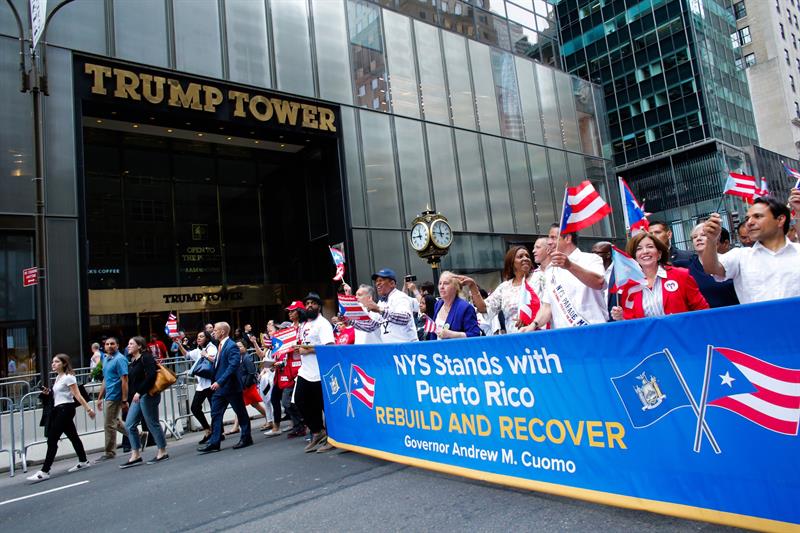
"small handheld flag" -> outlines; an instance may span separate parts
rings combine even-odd
[[[629,255],[612,244],[612,259],[614,284],[608,290],[612,293],[618,293],[625,289],[629,289],[629,294],[637,292],[643,289],[647,284],[646,278],[639,264]]]
[[[520,294],[519,311],[519,321],[525,326],[530,325],[534,320],[541,306],[541,303],[532,286],[529,284],[527,279],[524,279]]]
[[[740,197],[746,201],[752,202],[754,196],[759,188],[756,184],[756,178],[752,176],[730,172],[728,176],[724,187],[723,194]]]
[[[623,214],[626,229],[632,233],[638,230],[649,231],[649,222],[643,206],[639,204],[633,193],[623,178],[618,177],[620,192],[623,203]]]
[[[356,296],[340,294],[338,296],[340,314],[352,320],[368,320],[371,318],[358,301]]]
[[[759,197],[764,197],[770,194],[766,178],[762,177],[760,181],[760,186],[756,190],[753,195],[752,201]],[[753,203],[751,201],[748,203]]]
[[[560,227],[560,234],[574,233],[592,225],[611,213],[611,208],[600,196],[590,181],[586,180],[576,187],[566,187]]]
[[[436,325],[434,321],[427,315],[423,313],[424,325],[423,330],[426,335],[432,333],[436,333]]]
[[[331,254],[334,264],[336,267],[336,272],[333,278],[334,281],[342,281],[345,271],[345,259],[343,253],[339,250],[333,247],[329,246],[329,250]]]
[[[280,330],[276,332],[273,338],[273,355],[281,354],[288,351],[292,348],[297,345],[298,333],[296,327],[288,327]]]
[[[800,189],[800,171],[790,167],[783,163],[783,166],[786,173],[790,178],[797,180],[794,188]]]
[[[178,332],[177,317],[172,313],[170,313],[166,322],[165,327],[165,333],[171,338],[176,338],[180,336],[180,333]]]

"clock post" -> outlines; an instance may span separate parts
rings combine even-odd
[[[441,260],[448,252],[453,240],[453,232],[446,217],[428,208],[412,221],[410,233],[410,244],[420,258],[427,260],[432,269],[434,289],[438,295],[438,284],[440,272]]]

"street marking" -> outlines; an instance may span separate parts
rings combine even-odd
[[[85,480],[83,481],[64,486],[55,488],[40,492],[4,501],[0,502],[0,506],[31,498],[42,495],[85,484],[85,483],[89,483],[90,480]]]

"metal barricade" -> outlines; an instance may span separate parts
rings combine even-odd
[[[31,381],[35,381],[38,377],[36,374],[32,376],[15,376],[12,378],[3,378],[0,382],[0,398],[9,398],[13,403],[18,402],[21,397],[30,392]],[[31,379],[25,379],[29,377]]]
[[[10,478],[15,475],[16,459],[14,437],[15,437],[14,426],[14,403],[10,397],[0,397],[0,453],[7,453],[9,458],[9,466]],[[6,433],[6,427],[4,423],[7,419],[8,430]]]

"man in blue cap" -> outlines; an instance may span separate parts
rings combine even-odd
[[[380,301],[376,302],[367,294],[359,301],[369,311],[380,314],[380,318],[354,322],[354,327],[367,332],[378,331],[383,343],[413,342],[418,340],[415,323],[413,319],[413,299],[397,288],[397,280],[395,272],[388,268],[384,268],[371,275]]]

